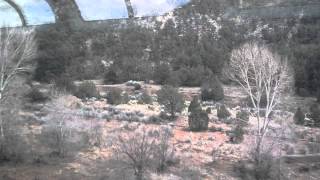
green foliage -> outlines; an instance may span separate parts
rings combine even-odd
[[[244,131],[242,123],[238,123],[232,130],[229,135],[230,139],[230,142],[235,143],[241,143],[243,141],[244,137],[243,138],[244,132]]]
[[[91,81],[86,81],[79,85],[79,87],[77,89],[76,93],[74,95],[79,98],[82,99],[90,98],[94,97],[96,98],[100,98],[100,94],[98,90],[96,88],[95,84]]]
[[[238,112],[237,111],[236,118],[239,119],[241,124],[246,125],[248,123],[250,115],[249,112],[242,110]]]
[[[209,100],[219,101],[224,99],[224,91],[221,83],[219,79],[215,76],[211,77],[202,84],[201,91],[201,96],[202,100],[206,101]]]
[[[43,102],[49,99],[50,98],[46,96],[36,88],[33,87],[26,95],[26,96],[29,101],[34,103],[35,102]]]
[[[197,111],[201,111],[202,110],[201,107],[199,100],[199,99],[196,95],[194,98],[193,96],[192,102],[191,100],[190,104],[188,108],[188,111],[189,113]]]
[[[123,102],[121,94],[121,90],[119,89],[113,89],[107,93],[107,98],[106,96],[107,102],[108,104],[117,105],[121,104]]]
[[[295,113],[293,118],[295,123],[299,125],[303,125],[304,124],[305,116],[305,115],[300,107],[299,107]]]
[[[185,105],[185,102],[182,94],[179,93],[177,89],[171,86],[167,85],[164,85],[157,93],[159,105],[160,104],[164,106],[164,110],[170,114],[171,116],[171,120],[173,120],[175,116],[176,112],[180,112],[184,109]]]
[[[74,83],[72,79],[69,75],[64,75],[56,79],[55,80],[55,84],[56,88],[58,88],[60,90],[68,92],[73,94],[74,93],[76,92],[77,88]]]
[[[310,106],[309,110],[310,114],[310,118],[314,121],[314,125],[318,127],[320,127],[320,105],[316,103],[314,103]]]
[[[194,97],[188,108],[188,112],[190,113],[188,119],[189,129],[192,131],[198,131],[207,130],[209,121],[208,113],[202,110],[198,97]]]
[[[155,70],[153,76],[153,80],[158,84],[165,85],[163,84],[168,84],[169,79],[170,79],[171,72],[170,67],[169,65],[165,63],[160,63],[162,64],[158,64],[155,68]]]
[[[260,161],[255,161],[251,162],[240,161],[240,163],[237,169],[241,178],[241,179],[248,180],[263,180],[278,179],[282,174],[279,169],[278,164],[276,160],[272,155],[270,152],[264,152],[259,155],[259,157]],[[251,156],[255,156],[257,155],[253,155]],[[256,157],[251,157],[254,158]]]
[[[37,63],[37,67],[35,71],[34,78],[35,80],[43,82],[50,82],[60,77],[65,73],[67,73],[67,69],[71,64],[80,66],[83,63],[79,62],[71,63],[72,59],[76,59],[79,57],[84,56],[84,48],[80,47],[84,44],[84,38],[76,33],[71,33],[67,29],[58,27],[53,27],[45,31],[38,31],[37,36],[39,53],[36,59]]]
[[[205,109],[207,110],[205,111],[207,114],[211,114],[212,112],[211,108],[209,107]]]
[[[104,83],[107,84],[115,84],[120,83],[120,81],[117,74],[115,70],[112,69],[114,68],[111,68],[105,73],[104,78]]]
[[[203,68],[205,67],[198,65],[200,66],[190,68],[186,67],[184,67],[180,68],[177,72],[178,72],[180,84],[183,86],[187,86],[192,87],[197,86],[201,86],[203,78],[204,79],[206,79],[213,74],[212,73],[209,69]]]
[[[231,114],[227,109],[225,105],[222,105],[218,107],[217,111],[217,115],[220,121],[221,120],[222,120],[230,117],[231,115]]]
[[[140,97],[138,101],[139,104],[152,104],[152,97],[145,91],[144,90]]]
[[[121,94],[121,103],[123,104],[127,104],[130,100],[128,93],[125,92]]]

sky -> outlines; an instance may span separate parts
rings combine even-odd
[[[127,18],[127,11],[124,0],[75,0],[81,12],[82,17],[87,21],[94,20],[114,19],[123,18]],[[52,23],[54,22],[54,15],[51,10],[48,4],[43,0],[14,0],[22,8],[27,19],[29,25],[34,25]],[[191,0],[131,0],[136,16],[138,17],[154,15],[160,15],[170,11],[179,6],[183,5]],[[4,0],[0,0],[0,26],[17,26],[22,25],[18,15],[13,8],[8,5]]]

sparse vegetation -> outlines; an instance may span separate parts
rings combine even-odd
[[[126,92],[122,92],[122,90],[115,88],[117,89],[113,89],[108,92],[106,97],[107,101],[108,104],[117,105],[122,104],[126,104],[128,103],[130,99],[129,100],[129,96]]]

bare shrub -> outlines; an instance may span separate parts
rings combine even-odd
[[[96,124],[90,131],[90,137],[91,135],[90,141],[91,145],[101,148],[103,145],[103,128],[100,124]]]
[[[46,125],[43,130],[42,132],[43,140],[49,145],[51,149],[54,149],[53,153],[59,156],[60,157],[64,157],[66,154],[68,149],[67,149],[69,137],[71,136],[72,126],[71,128],[67,121],[72,121],[75,117],[75,113],[68,107],[66,105],[65,99],[63,95],[60,95],[60,97],[56,97],[47,107],[49,112],[47,116],[45,117]]]
[[[175,164],[174,151],[173,147],[169,144],[169,141],[172,135],[172,132],[170,128],[164,127],[159,131],[159,135],[157,138],[157,140],[154,152],[154,157],[156,164],[156,168],[157,172],[162,172],[171,164]]]
[[[142,180],[144,175],[144,173],[147,168],[150,164],[152,159],[153,152],[155,147],[155,140],[154,138],[150,138],[149,139],[148,134],[144,129],[142,132],[140,131],[135,132],[135,134],[129,137],[124,137],[120,136],[118,137],[118,141],[115,147],[116,153],[121,156],[124,156],[127,160],[125,161],[129,167],[133,169],[136,180]]]
[[[161,127],[160,129],[147,131],[146,129],[142,128],[137,129],[133,134],[127,134],[127,136],[119,136],[117,142],[115,145],[115,151],[119,157],[125,157],[124,163],[126,163],[130,168],[134,170],[134,173],[137,180],[141,180],[143,177],[147,169],[151,169],[155,168],[157,172],[163,172],[169,166],[173,164],[177,163],[178,159],[174,155],[174,148],[170,144],[170,139],[172,135],[171,128],[167,127]]]

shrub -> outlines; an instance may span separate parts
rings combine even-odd
[[[116,145],[115,146],[116,153],[123,156],[128,159],[124,162],[128,163],[129,167],[133,169],[134,170],[134,174],[137,180],[142,180],[144,175],[145,170],[148,168],[152,160],[152,156],[154,151],[155,145],[155,139],[153,138],[148,137],[148,136],[147,132],[143,131],[144,132],[137,132],[132,136],[128,138],[124,138],[120,136],[118,137],[118,141]]]
[[[134,90],[140,90],[142,88],[140,84],[139,83],[135,83],[137,84],[134,84]]]
[[[180,82],[182,86],[201,86],[202,80],[212,76],[212,72],[208,69],[203,67],[202,65],[198,65],[200,66],[190,68],[188,67],[183,67],[178,70],[179,75],[180,79]]]
[[[305,116],[301,108],[299,107],[295,113],[293,118],[295,123],[299,125],[303,125],[304,124]]]
[[[148,118],[148,122],[153,123],[157,123],[155,124],[162,122],[163,120],[161,117],[157,116],[153,116],[155,115],[151,116]]]
[[[72,79],[69,75],[63,75],[59,78],[55,79],[55,87],[62,91],[65,91],[73,94],[74,93],[75,93],[77,88],[76,87]]]
[[[135,81],[129,80],[131,81],[126,82],[126,86],[133,86],[134,88],[134,90],[140,90],[142,88],[140,83]]]
[[[203,101],[212,100],[216,101],[220,101],[220,100],[224,99],[224,91],[221,83],[219,79],[215,76],[211,76],[210,78],[203,82],[201,89],[201,97]]]
[[[281,172],[278,168],[278,164],[273,157],[270,152],[264,152],[258,156],[260,156],[260,161],[253,161],[255,160],[249,162],[245,161],[240,161],[238,166],[236,170],[238,171],[241,178],[241,179],[256,180],[261,180],[278,179]]]
[[[127,104],[130,100],[128,93],[124,92],[122,93],[121,94],[121,103],[123,104]]]
[[[33,87],[26,95],[26,96],[30,102],[43,102],[49,99],[47,96],[46,96],[36,88]]]
[[[105,73],[104,78],[104,83],[107,84],[116,84],[120,82],[120,81],[117,74],[115,70],[112,69],[114,68],[109,68],[109,70]]]
[[[249,112],[242,110],[238,112],[237,111],[236,117],[239,121],[240,119],[240,121],[242,125],[246,125],[248,123],[250,115]]]
[[[165,83],[174,87],[178,87],[181,83],[181,81],[179,77],[178,72],[170,72],[170,76],[169,77],[166,81]]]
[[[206,108],[206,113],[209,114],[213,113],[212,112],[211,108],[209,107]]]
[[[241,143],[243,141],[243,137],[244,133],[243,127],[241,123],[238,123],[232,130],[229,135],[230,139],[230,142],[235,143]]]
[[[171,71],[170,66],[168,64],[164,63],[157,65],[157,67],[155,67],[155,70],[153,76],[154,81],[158,84],[164,85],[162,84],[167,84],[169,79],[170,79]]]
[[[310,118],[314,121],[314,125],[318,127],[320,126],[320,105],[316,103],[313,103],[310,107],[309,109],[310,113]]]
[[[182,95],[179,93],[177,89],[171,86],[167,85],[165,85],[157,92],[158,100],[159,104],[163,105],[166,112],[168,112],[171,116],[171,121],[175,116],[176,112],[180,112],[184,109],[185,105],[185,102]]]
[[[199,100],[199,99],[196,95],[194,98],[193,96],[192,102],[191,100],[190,104],[188,108],[188,111],[189,113],[197,111],[201,111],[201,106]]]
[[[219,119],[220,120],[225,119],[231,116],[231,114],[227,109],[225,105],[220,105],[222,106],[218,107],[217,111],[217,115]]]
[[[91,81],[86,81],[82,83],[77,89],[76,93],[74,95],[79,98],[82,99],[96,97],[94,98],[99,98],[100,96],[99,92],[96,88],[95,84]]]
[[[158,140],[155,147],[154,152],[154,156],[156,163],[156,168],[157,172],[163,172],[171,163],[174,156],[174,152],[172,147],[170,145],[169,141],[172,135],[171,129],[169,128],[163,128],[157,132],[158,135],[156,137]]]
[[[138,103],[141,104],[152,104],[152,97],[145,91],[144,91],[139,98]]]
[[[121,90],[119,89],[113,89],[107,93],[107,98],[106,96],[107,102],[108,103],[114,105],[118,105],[122,103],[122,101]]]
[[[192,131],[198,131],[207,130],[208,128],[209,119],[208,114],[204,111],[203,111],[199,102],[198,97],[194,97],[188,109],[188,110],[190,113],[189,117],[188,118],[189,129]]]

